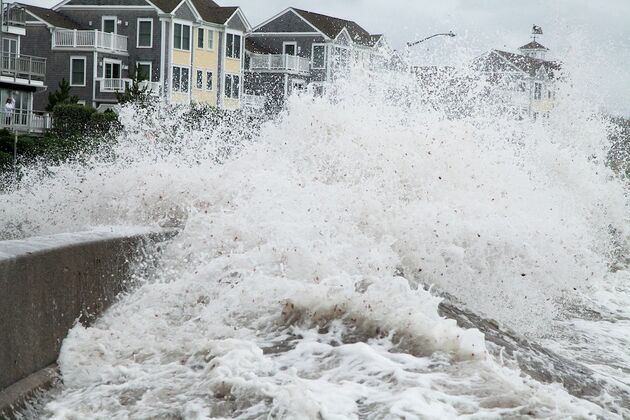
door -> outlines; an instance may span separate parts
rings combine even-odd
[[[116,34],[117,32],[117,18],[115,17],[103,17],[102,20],[102,31],[108,33],[112,33]]]
[[[297,46],[296,42],[285,42],[283,45],[283,53],[289,55],[296,55],[297,51]]]
[[[14,72],[16,69],[17,45],[17,40],[9,38],[2,38],[2,68],[9,71]]]
[[[107,79],[120,79],[121,77],[121,64],[117,62],[105,62],[104,67],[105,65],[105,74],[104,78]]]

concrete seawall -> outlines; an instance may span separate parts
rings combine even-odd
[[[62,341],[76,321],[88,324],[99,315],[115,300],[116,296],[130,285],[131,275],[131,262],[139,256],[144,248],[173,237],[174,231],[158,231],[141,228],[122,229],[116,228],[89,232],[75,233],[0,242],[0,418],[8,417],[34,390],[51,382]]]

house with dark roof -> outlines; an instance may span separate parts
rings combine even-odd
[[[296,91],[309,89],[316,93],[323,92],[329,82],[346,74],[352,64],[373,67],[386,64],[391,51],[384,36],[371,34],[356,22],[300,9],[290,7],[258,25],[248,34],[246,42],[246,64],[245,75],[247,93],[254,95],[265,95],[267,108],[275,108],[281,106],[287,96]]]
[[[546,55],[549,50],[535,40],[518,48],[518,54],[494,49],[475,59],[472,64],[472,68],[494,86],[493,90],[497,97],[502,98],[512,113],[528,116],[534,119],[544,116],[548,116],[553,106],[555,95],[555,84],[559,77],[561,68],[560,63],[546,59]]]
[[[1,35],[0,52],[0,104],[3,114],[0,123],[1,128],[7,127],[17,131],[36,133],[40,133],[51,124],[46,113],[42,112],[44,108],[33,108],[33,96],[46,90],[45,79],[47,64],[46,59],[39,54],[27,55],[24,49],[24,40],[26,33],[26,11],[17,4],[5,4],[0,13],[0,31]],[[8,99],[11,105],[6,106]]]
[[[124,92],[128,87],[132,75],[136,69],[147,87],[171,103],[204,103],[229,109],[240,108],[240,93],[242,89],[244,37],[250,26],[239,7],[223,7],[210,0],[64,0],[50,9],[25,4],[21,5],[27,13],[26,34],[23,44],[24,51],[37,51],[45,55],[49,64],[45,80],[49,90],[55,90],[62,79],[69,80],[72,94],[78,96],[83,103],[102,109],[110,108],[117,103],[117,92]],[[47,104],[47,94],[35,95],[35,102],[41,107]]]

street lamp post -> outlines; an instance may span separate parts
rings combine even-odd
[[[454,37],[457,35],[451,31],[447,32],[449,33],[439,33],[429,36],[417,41],[411,42],[407,42],[407,46],[410,47],[414,46],[423,42],[427,40],[438,36],[443,36]]]

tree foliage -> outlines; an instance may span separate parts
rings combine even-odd
[[[45,111],[52,112],[54,108],[57,104],[76,104],[78,101],[78,97],[70,94],[70,83],[63,78],[59,84],[58,89],[53,92],[50,92],[48,96],[48,104]]]

